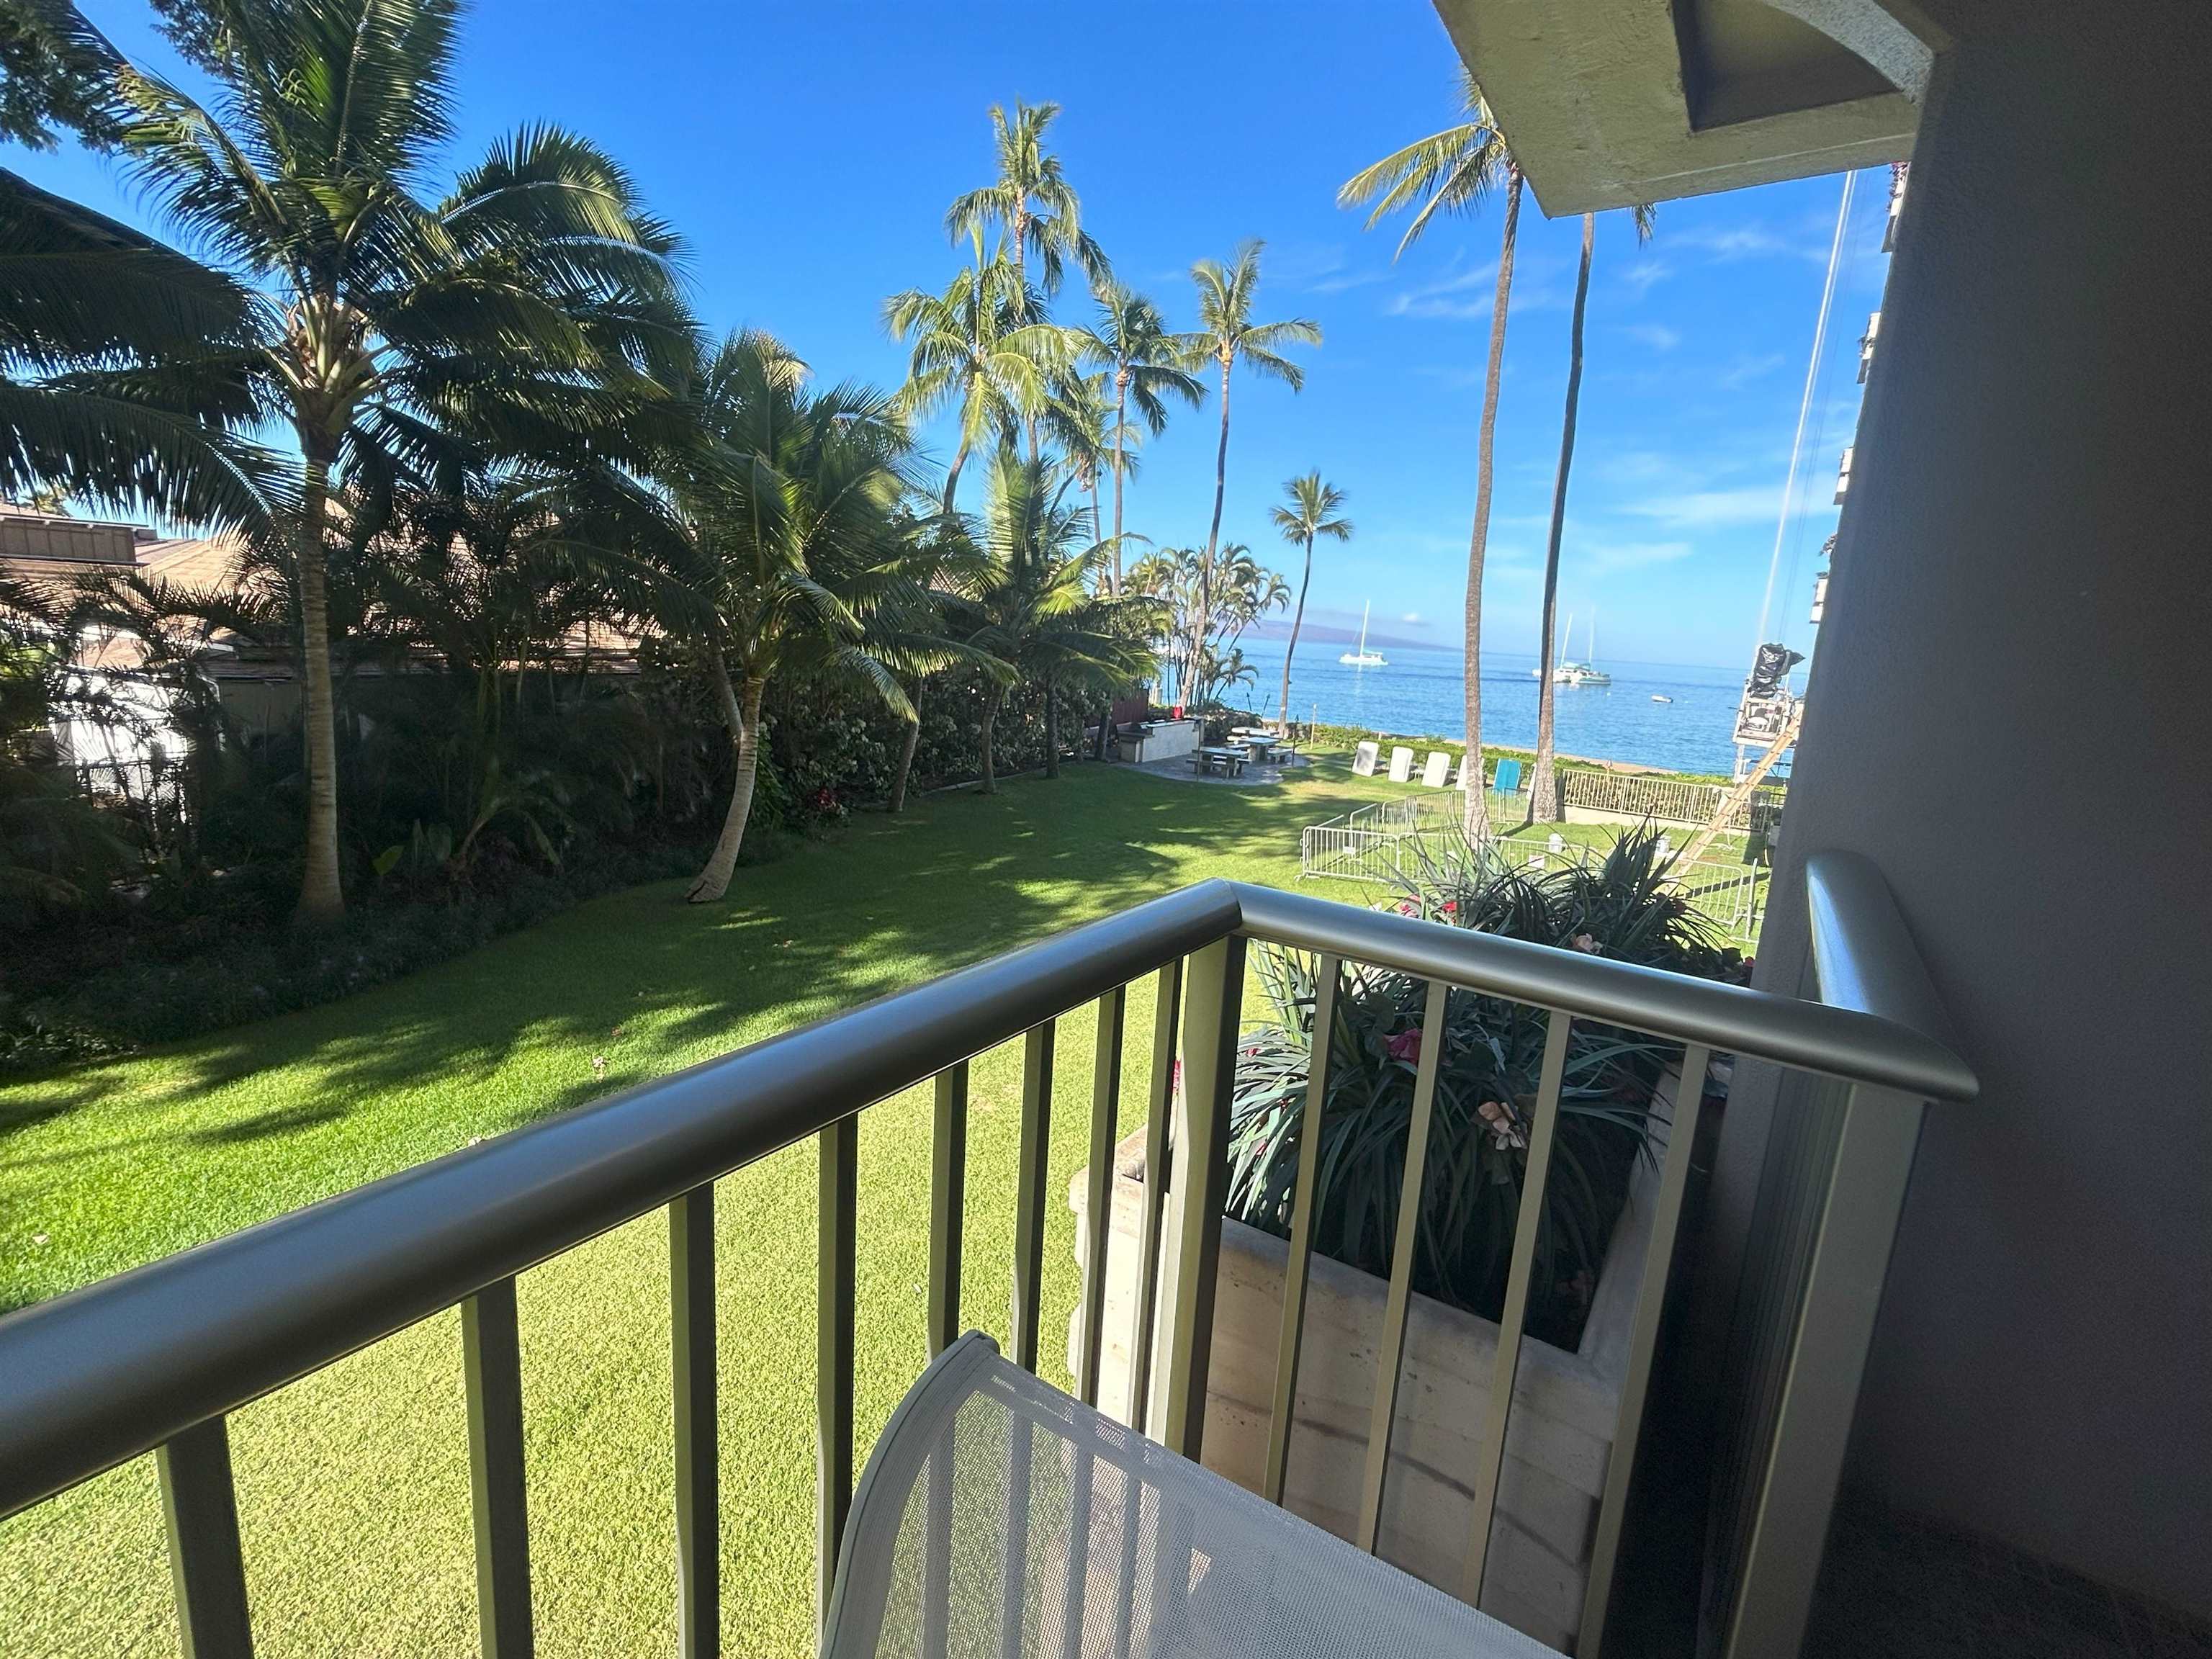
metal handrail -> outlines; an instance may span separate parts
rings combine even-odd
[[[1181,890],[1133,908],[423,1164],[0,1319],[0,1516],[26,1507],[457,1302],[490,1284],[568,1249],[1106,991],[1234,932],[1240,918],[1236,889],[1215,881]]]
[[[1946,1101],[1970,1101],[1979,1087],[1972,1070],[1939,1036],[1872,1010],[1804,1001],[1571,951],[1267,888],[1237,887],[1243,931],[1253,937],[1344,957],[1679,1040],[1685,1040],[1850,1081],[1876,1084]],[[1868,959],[1889,936],[1856,895],[1839,890],[1831,932],[1842,955]]]
[[[958,1304],[958,1181],[968,1059],[1025,1033],[1015,1341],[1035,1358],[1054,1020],[1100,998],[1099,1062],[1092,1110],[1095,1215],[1120,1092],[1121,999],[1131,980],[1161,969],[1147,1159],[1163,1155],[1179,976],[1188,976],[1182,1024],[1185,1192],[1168,1356],[1165,1443],[1188,1456],[1200,1451],[1246,941],[1256,939],[1318,951],[1332,985],[1340,961],[1390,969],[1431,981],[1424,1054],[1439,1054],[1444,988],[1456,986],[1553,1011],[1528,1178],[1540,1191],[1571,1019],[1590,1018],[1686,1042],[1685,1075],[1703,1076],[1707,1053],[1723,1049],[1843,1079],[1885,1121],[1895,1100],[1970,1100],[1976,1090],[1881,876],[1862,860],[1825,854],[1808,874],[1824,1003],[1808,1003],[1267,888],[1218,881],[1200,884],[0,1319],[0,1516],[26,1507],[137,1454],[159,1452],[183,1624],[216,1644],[243,1638],[246,1595],[222,1421],[237,1407],[441,1310],[462,1305],[486,1650],[507,1651],[501,1632],[527,1629],[528,1583],[513,1276],[611,1228],[669,1206],[676,1304],[677,1443],[690,1507],[678,1506],[687,1631],[715,1628],[712,1182],[811,1135],[822,1149],[822,1564],[833,1560],[850,1492],[855,1114],[933,1075],[939,1085],[932,1268],[933,1345],[942,1347]],[[1536,1234],[1536,1206],[1522,1204],[1492,1392],[1468,1595],[1478,1601]],[[1618,1474],[1609,1474],[1584,1617],[1593,1646],[1601,1626],[1639,1408],[1626,1400]],[[1104,1277],[1094,1250],[1084,1311],[1084,1395],[1095,1397]],[[1686,1160],[1670,1146],[1653,1258],[1668,1259]],[[1407,1216],[1400,1225],[1389,1352],[1402,1351],[1413,1242]],[[1369,1504],[1379,1511],[1395,1376],[1372,1425]],[[1639,1297],[1633,1380],[1647,1376],[1661,1303],[1648,1281]],[[1690,1142],[1698,1095],[1678,1101],[1677,1140]],[[1293,1228],[1295,1270],[1302,1275],[1310,1232]],[[1310,1080],[1309,1115],[1324,1092],[1325,1066]],[[1296,1370],[1296,1315],[1283,1337]]]

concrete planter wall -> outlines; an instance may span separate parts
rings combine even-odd
[[[1579,1625],[1595,1519],[1606,1479],[1658,1179],[1650,1162],[1639,1159],[1626,1207],[1613,1233],[1578,1351],[1570,1353],[1532,1339],[1522,1343],[1483,1609],[1537,1639],[1570,1651]],[[1474,1516],[1471,1483],[1496,1355],[1496,1324],[1419,1294],[1413,1297],[1379,1542],[1382,1558],[1455,1595],[1461,1593]],[[1316,1255],[1312,1264],[1285,1498],[1287,1509],[1346,1538],[1356,1525],[1387,1287],[1381,1279]],[[1261,1487],[1288,1255],[1286,1242],[1231,1219],[1223,1228],[1203,1451],[1204,1464],[1253,1491]],[[1145,1166],[1141,1132],[1116,1147],[1099,1407],[1127,1421]],[[1175,1262],[1173,1227],[1164,1237],[1152,1422],[1158,1425]],[[1090,1224],[1081,1172],[1070,1189],[1081,1261]],[[1671,1115],[1672,1073],[1660,1089],[1660,1105]]]

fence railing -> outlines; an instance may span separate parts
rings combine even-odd
[[[1267,889],[1211,881],[0,1319],[0,1516],[14,1512],[142,1453],[156,1457],[185,1650],[195,1656],[249,1654],[252,1635],[225,1420],[239,1407],[445,1308],[461,1308],[479,1617],[487,1656],[531,1651],[531,1578],[514,1276],[625,1221],[666,1209],[673,1311],[670,1367],[681,1653],[694,1659],[720,1650],[714,1182],[799,1139],[817,1144],[817,1584],[827,1589],[853,1492],[858,1113],[913,1085],[934,1081],[927,1332],[933,1352],[954,1340],[961,1279],[969,1060],[1005,1041],[1024,1044],[1009,1355],[1033,1370],[1039,1346],[1055,1020],[1095,1001],[1098,1051],[1090,1110],[1090,1215],[1107,1213],[1128,983],[1159,975],[1154,1048],[1145,1089],[1149,1187],[1132,1346],[1133,1401],[1147,1397],[1154,1310],[1165,1297],[1164,1411],[1146,1429],[1184,1456],[1201,1455],[1246,951],[1254,941],[1318,953],[1325,997],[1354,963],[1430,982],[1403,1191],[1420,1193],[1448,994],[1468,990],[1545,1010],[1548,1027],[1479,1466],[1465,1475],[1476,1500],[1460,1593],[1480,1605],[1571,1023],[1586,1019],[1682,1044],[1682,1076],[1701,1079],[1714,1051],[1753,1055],[1838,1082],[1849,1120],[1885,1125],[1864,1155],[1908,1161],[1922,1102],[1971,1098],[1974,1077],[1939,1039],[1898,1018],[1883,989],[1920,973],[1876,875],[1835,883],[1817,860],[1813,875],[1841,1006],[1786,999]],[[1683,1089],[1668,1133],[1577,1651],[1594,1653],[1603,1624],[1701,1091]],[[1765,1444],[1770,1510],[1785,1478],[1829,1492],[1855,1386],[1790,1400]],[[1362,1540],[1371,1546],[1387,1480],[1418,1206],[1399,1221],[1363,1500]],[[1301,1346],[1316,1196],[1306,1182],[1296,1203],[1271,1460],[1278,1492]],[[1079,1315],[1076,1384],[1095,1404],[1103,1340],[1105,1227],[1092,1226]],[[1807,1293],[1795,1348],[1863,1358],[1863,1322],[1821,1282]],[[1760,1607],[1807,1587],[1780,1528],[1761,1519],[1737,1595]],[[1838,1201],[1865,1183],[1850,1130],[1832,1170]],[[1313,1141],[1327,1089],[1325,1054],[1309,1084],[1301,1133]]]
[[[1731,792],[1729,786],[1635,774],[1566,769],[1560,773],[1562,797],[1568,806],[1699,826],[1711,822]],[[1786,793],[1784,787],[1763,787],[1730,811],[1723,829],[1765,834],[1779,818]]]
[[[1300,868],[1302,878],[1351,880],[1395,889],[1417,878],[1425,864],[1449,855],[1459,842],[1461,796],[1455,792],[1425,793],[1376,803],[1301,830]],[[1669,876],[1684,900],[1733,939],[1755,940],[1765,915],[1768,871],[1723,854],[1675,866]],[[1590,861],[1600,851],[1586,842],[1515,839],[1496,842],[1497,855],[1516,866],[1542,870]],[[1519,811],[1504,797],[1492,796],[1493,826],[1504,828],[1519,822]]]

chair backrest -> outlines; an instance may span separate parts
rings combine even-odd
[[[1425,787],[1441,789],[1446,787],[1449,780],[1451,757],[1446,752],[1441,750],[1430,751],[1424,767],[1423,781]]]
[[[1391,781],[1403,783],[1410,781],[1414,752],[1409,748],[1401,745],[1392,749],[1389,775]]]
[[[1495,792],[1511,794],[1519,793],[1522,763],[1517,760],[1502,758],[1497,764],[1494,785]]]
[[[1470,773],[1474,751],[1463,751],[1458,761],[1452,786],[1463,793],[1468,787]]]
[[[1373,741],[1362,741],[1357,746],[1353,765],[1355,775],[1371,777],[1375,773],[1379,759],[1379,744]]]

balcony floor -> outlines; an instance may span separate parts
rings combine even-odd
[[[1838,1506],[1804,1659],[2212,1659],[2212,1626],[1996,1542],[1884,1508],[1862,1497],[1847,1497]]]

